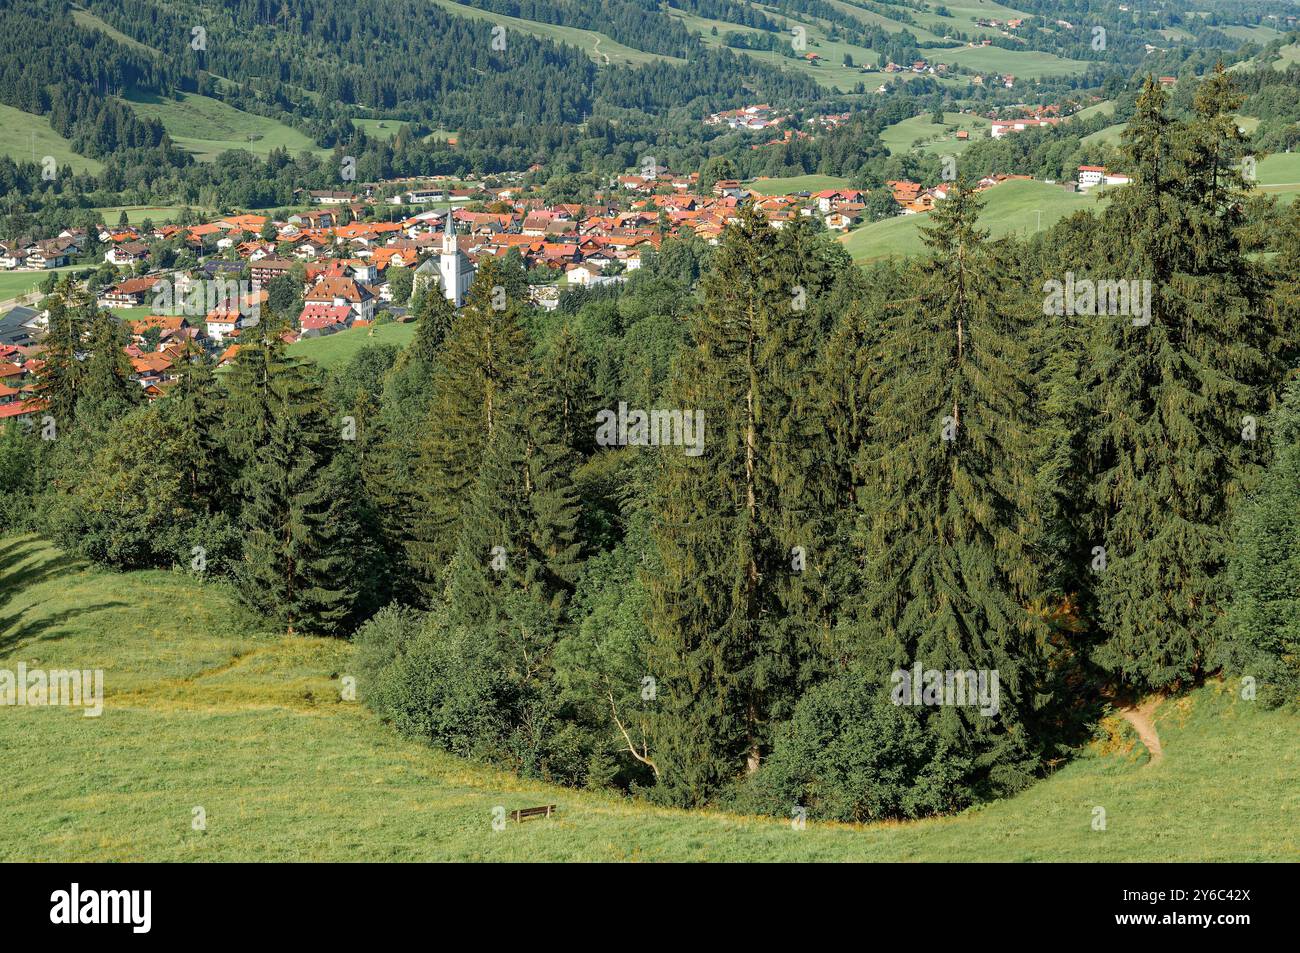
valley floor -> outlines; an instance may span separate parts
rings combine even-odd
[[[947,819],[856,827],[813,823],[794,831],[789,821],[656,809],[606,793],[576,791],[514,778],[399,738],[358,703],[340,700],[352,650],[344,641],[279,637],[254,630],[220,587],[167,571],[114,574],[83,566],[33,536],[0,539],[0,668],[103,668],[106,710],[96,719],[71,709],[0,707],[0,861],[384,860],[612,860],[1039,861],[1300,860],[1300,716],[1258,710],[1221,682],[1159,705],[1153,717],[1165,752],[1162,762],[1148,767],[1146,751],[1120,717],[1106,720],[1112,737],[1020,796]],[[493,811],[556,803],[556,817],[493,830]],[[1105,809],[1106,830],[1092,829],[1097,807]],[[206,817],[206,830],[194,830],[195,808]]]

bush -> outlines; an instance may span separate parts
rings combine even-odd
[[[355,635],[361,698],[401,733],[455,754],[503,766],[520,774],[568,783],[582,783],[591,761],[591,744],[584,731],[563,719],[552,685],[535,681],[522,682],[512,675],[485,628],[451,623],[440,610],[424,615],[405,608],[389,607],[374,615]]]
[[[972,762],[925,727],[924,718],[916,709],[897,706],[880,695],[880,685],[863,674],[849,673],[831,680],[806,693],[797,704],[792,719],[778,732],[771,756],[753,779],[750,790],[741,794],[739,807],[790,818],[794,806],[806,807],[809,818],[850,822],[919,817],[958,810],[971,802],[971,792],[966,782]]]

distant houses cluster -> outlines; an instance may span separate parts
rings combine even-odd
[[[650,163],[637,172],[614,177],[592,202],[548,204],[519,184],[488,188],[439,177],[362,186],[354,190],[309,190],[298,193],[302,209],[279,218],[244,211],[189,225],[101,226],[92,235],[73,227],[48,237],[22,236],[0,241],[0,270],[43,271],[85,261],[90,252],[124,274],[95,293],[102,309],[125,309],[131,342],[125,347],[135,378],[151,399],[166,391],[183,356],[201,348],[221,365],[235,358],[242,334],[257,324],[273,281],[297,275],[302,304],[285,339],[319,336],[375,323],[384,311],[397,320],[409,319],[395,299],[393,276],[405,268],[415,293],[439,292],[457,307],[463,304],[478,264],[486,257],[514,256],[533,275],[532,300],[544,309],[558,306],[558,286],[590,286],[621,282],[670,236],[691,236],[713,244],[749,201],[776,228],[814,216],[830,231],[845,232],[865,221],[868,192],[847,186],[774,195],[731,178],[702,187],[700,175]],[[38,308],[23,305],[0,310],[0,422],[40,410],[31,393],[42,366],[40,354],[48,316]],[[765,104],[713,114],[705,122],[755,130],[785,125],[775,143],[808,134]],[[924,214],[947,197],[951,184],[890,180],[885,186],[901,214]],[[1063,122],[1059,108],[1049,105],[1017,118],[994,118],[988,134],[995,138]],[[160,241],[190,252],[197,265],[185,270],[155,268],[149,257]],[[1097,165],[1079,166],[1077,188],[1125,184],[1129,177]],[[847,113],[809,118],[804,124],[826,130],[850,119]],[[981,178],[976,188],[982,190],[1024,175]],[[957,140],[969,139],[968,130],[956,131]]]

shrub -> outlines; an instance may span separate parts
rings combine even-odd
[[[495,643],[486,628],[452,623],[441,610],[424,615],[409,609],[390,607],[380,611],[355,633],[361,699],[401,733],[455,754],[497,764],[524,775],[580,784],[590,763],[591,745],[584,731],[564,719],[552,685],[534,680],[520,682],[495,648]]]
[[[927,731],[923,715],[913,708],[896,706],[881,695],[879,685],[864,675],[849,672],[808,691],[797,704],[792,719],[778,732],[771,756],[753,779],[752,789],[741,796],[742,805],[789,818],[795,805],[807,808],[808,818],[852,822],[876,821],[889,818],[913,818],[957,810],[970,803],[970,789],[965,782],[971,767],[970,759],[954,751],[934,731]]]

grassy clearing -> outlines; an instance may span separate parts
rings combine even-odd
[[[225,150],[241,149],[263,156],[275,148],[286,147],[294,156],[305,151],[326,155],[330,151],[318,149],[307,136],[275,120],[241,111],[218,100],[196,94],[183,93],[178,100],[138,91],[129,96],[127,100],[134,110],[143,117],[160,119],[175,142],[201,160],[209,161]]]
[[[982,73],[993,72],[1013,75],[1018,81],[1053,76],[1078,75],[1087,69],[1087,62],[1063,58],[1051,53],[1028,50],[1009,50],[998,47],[964,47],[926,51],[928,58],[938,62],[957,64]]]
[[[97,173],[104,167],[100,161],[83,156],[73,150],[70,141],[55,132],[50,126],[47,118],[31,114],[7,105],[0,104],[0,129],[4,130],[3,140],[0,144],[0,153],[7,155],[17,162],[27,161],[41,164],[47,155],[55,158],[60,171],[67,165],[71,165],[74,171]]]
[[[141,224],[146,220],[150,220],[155,224],[164,224],[175,220],[184,210],[186,206],[176,205],[168,206],[120,206],[102,207],[95,209],[104,217],[104,223],[109,226],[117,226],[121,212],[125,210],[130,224],[137,226]]]
[[[875,51],[829,37],[829,23],[814,16],[789,17],[757,5],[785,28],[787,36],[796,25],[806,30],[807,52],[822,57],[815,63],[769,51],[745,51],[750,55],[771,64],[804,71],[824,86],[848,92],[860,81],[872,90],[882,82],[916,78],[912,73],[887,74],[877,71],[864,73],[859,69],[863,64],[876,65],[879,56]],[[1035,79],[1043,76],[1080,74],[1087,68],[1085,63],[1035,51],[961,46],[925,49],[924,54],[931,63],[960,64],[978,72],[1010,73],[1021,79]],[[920,42],[938,42],[954,30],[972,34],[987,31],[974,25],[976,17],[1014,18],[1025,14],[995,3],[970,2],[961,7],[947,6],[952,15],[945,18],[931,12],[909,10],[917,24],[905,24],[863,8],[849,0],[832,0],[835,6],[867,24],[876,24],[894,33],[907,28]],[[667,13],[680,19],[708,45],[721,45],[726,32],[759,33],[755,28],[696,16],[669,8]],[[943,86],[964,87],[969,77],[933,77]],[[844,66],[844,55],[851,56],[854,67]]]
[[[16,271],[0,272],[0,301],[4,301],[37,291],[40,284],[51,272],[62,275],[64,272],[81,270],[93,267],[88,265],[71,265],[58,268],[39,271]]]
[[[881,140],[893,155],[906,152],[914,148],[923,152],[949,154],[957,154],[969,147],[970,143],[986,136],[991,123],[986,117],[946,111],[942,125],[931,122],[929,113],[905,120],[888,127],[881,133]],[[955,140],[955,133],[960,130],[966,131],[971,138],[966,141]]]
[[[158,52],[152,48],[122,33],[94,14],[73,3],[72,8],[72,18],[77,25],[85,28],[99,30],[121,44],[139,52],[150,54]]]
[[[1147,770],[1145,751],[1118,717],[1102,722],[1103,742],[1018,797],[942,820],[865,826],[811,824],[802,832],[779,820],[655,809],[608,793],[574,791],[516,778],[401,740],[358,704],[341,701],[339,687],[350,666],[350,647],[340,640],[278,637],[244,618],[221,587],[178,572],[108,573],[79,564],[33,536],[0,539],[0,667],[103,668],[106,710],[99,719],[57,708],[0,707],[0,747],[7,753],[0,795],[0,861],[472,860],[582,860],[1235,861],[1300,859],[1300,749],[1294,744],[1300,716],[1259,710],[1217,683],[1163,704],[1154,717],[1166,758]],[[492,811],[557,803],[556,818],[492,831]],[[1105,807],[1108,830],[1092,831],[1093,810]],[[207,831],[190,827],[195,806],[206,811]]]
[[[363,130],[369,138],[378,139],[392,139],[406,123],[402,120],[381,118],[353,118],[351,121],[354,126]]]
[[[682,63],[684,60],[643,51],[618,43],[605,34],[575,27],[551,24],[489,12],[450,0],[433,0],[436,4],[459,16],[488,22],[535,36],[542,39],[577,47],[599,65],[638,65],[658,60]],[[485,27],[483,43],[490,42],[490,31]]]
[[[816,174],[798,176],[757,179],[746,183],[747,187],[764,195],[783,195],[806,191],[810,193],[832,188],[848,187],[851,181],[844,177]]]
[[[1116,147],[1120,146],[1122,130],[1126,127],[1126,123],[1117,123],[1109,126],[1083,137],[1080,142],[1086,146],[1101,144]]]
[[[979,223],[995,238],[1011,234],[1027,234],[1041,227],[1046,229],[1060,219],[1080,209],[1095,208],[1097,200],[1094,194],[1067,192],[1061,187],[1030,180],[1011,180],[982,193],[985,207]],[[902,216],[867,224],[849,233],[842,239],[855,261],[862,262],[885,257],[919,254],[923,249],[920,227],[928,223],[928,214]]]
[[[864,64],[875,65],[879,55],[872,50],[829,37],[824,22],[809,16],[794,18],[786,17],[769,8],[764,8],[764,12],[777,22],[784,25],[785,42],[793,42],[793,27],[804,27],[807,47],[798,58],[767,50],[748,50],[738,51],[770,65],[804,73],[826,88],[837,88],[847,94],[861,81],[869,90],[890,79],[911,79],[913,74],[887,74],[877,71],[863,73],[860,68]],[[689,30],[698,34],[705,44],[714,47],[723,46],[725,34],[729,32],[756,34],[764,32],[751,27],[700,17],[669,8],[666,13],[683,21]],[[938,78],[942,85],[957,85],[953,80]],[[816,54],[820,59],[815,62],[806,59],[806,54]],[[845,54],[852,58],[853,66],[844,65]]]
[[[1282,203],[1290,204],[1300,193],[1300,153],[1280,153],[1267,156],[1257,162],[1257,188],[1263,193],[1277,196]]]
[[[402,348],[414,337],[416,322],[377,325],[372,328],[352,328],[327,336],[303,340],[290,345],[288,352],[296,356],[311,359],[323,367],[330,368],[346,363],[353,355],[366,346],[374,344],[392,344]]]
[[[1090,118],[1095,115],[1102,115],[1109,116],[1114,114],[1116,107],[1116,103],[1112,100],[1104,100],[1081,110],[1075,116],[1080,120],[1085,120]]]

